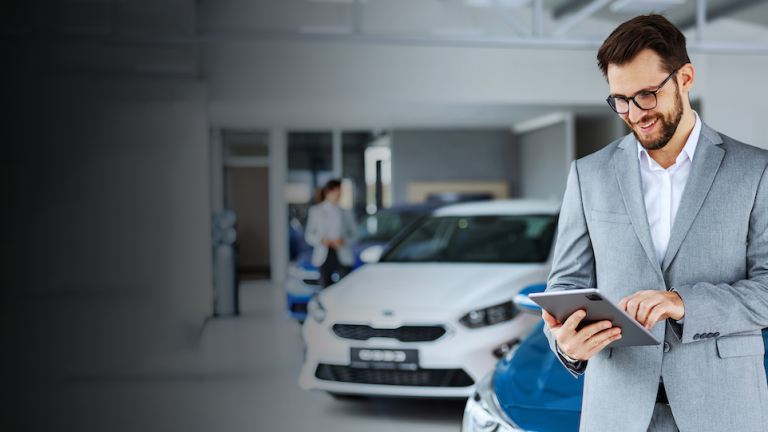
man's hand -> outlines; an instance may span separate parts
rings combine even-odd
[[[682,300],[678,293],[673,291],[667,291],[645,290],[636,293],[621,300],[619,306],[646,328],[650,330],[656,322],[662,321],[671,318],[677,320],[684,318],[685,310],[684,305]]]
[[[327,247],[332,247],[333,242],[330,240],[326,238],[322,238],[321,241],[322,244]]]
[[[542,317],[556,340],[560,350],[569,357],[575,360],[588,360],[610,343],[621,338],[621,329],[617,327],[611,328],[611,321],[602,321],[588,325],[578,331],[575,330],[586,314],[583,310],[576,311],[563,323],[542,309]]]

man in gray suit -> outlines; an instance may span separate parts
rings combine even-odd
[[[581,431],[768,431],[768,389],[764,367],[761,331],[768,323],[768,152],[734,140],[709,128],[690,107],[688,95],[694,81],[694,70],[686,53],[685,36],[664,17],[653,14],[622,23],[606,40],[598,53],[599,65],[610,86],[609,106],[627,123],[633,133],[572,164],[561,211],[555,255],[547,291],[597,287],[663,341],[660,345],[612,348],[608,344],[622,336],[608,321],[579,327],[584,311],[578,311],[562,323],[544,311],[545,329],[551,348],[572,374],[585,374]]]

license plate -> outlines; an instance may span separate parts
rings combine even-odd
[[[382,349],[360,348],[350,348],[350,357],[351,361],[350,366],[354,368],[375,369],[404,370],[417,370],[419,365],[418,358],[418,350],[414,349]]]

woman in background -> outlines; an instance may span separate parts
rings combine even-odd
[[[338,205],[341,193],[341,183],[337,180],[331,180],[319,191],[318,204],[309,209],[305,238],[306,242],[313,247],[312,264],[320,270],[323,287],[327,287],[341,279],[350,272],[354,261],[351,244],[355,239],[358,232],[352,211],[341,209]]]

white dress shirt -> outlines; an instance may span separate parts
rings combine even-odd
[[[701,131],[701,122],[697,113],[693,111],[696,118],[695,124],[682,150],[676,159],[675,164],[665,169],[652,158],[638,141],[637,144],[646,210],[654,246],[660,266],[662,265],[667,251],[672,229],[689,174]],[[684,322],[684,318],[676,322],[682,325]],[[664,382],[662,376],[659,382]]]
[[[664,260],[678,208],[688,179],[693,159],[697,146],[701,130],[701,122],[698,115],[694,110],[696,120],[695,125],[683,149],[676,159],[676,163],[666,169],[662,168],[648,153],[638,141],[637,144],[644,197],[648,220],[660,267]]]
[[[342,210],[339,206],[324,200],[320,205],[320,207],[324,213],[324,219],[326,224],[325,238],[331,241],[335,241],[341,238],[342,226]]]

